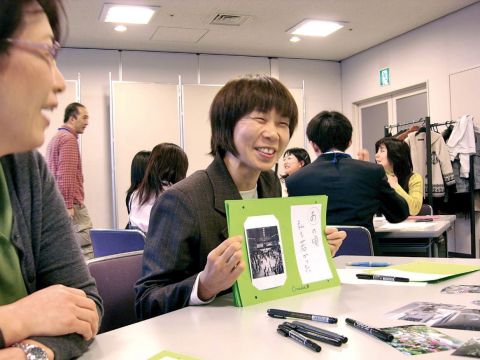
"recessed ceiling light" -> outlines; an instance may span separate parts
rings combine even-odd
[[[140,24],[148,24],[150,20],[155,12],[155,7],[136,6],[124,5],[108,4],[104,4],[102,12],[101,19],[105,22],[121,23]]]
[[[306,19],[292,28],[287,31],[289,33],[293,35],[318,36],[325,37],[338,30],[345,26],[342,23],[336,22],[316,20],[312,20]]]
[[[118,25],[114,27],[114,30],[120,32],[125,32],[127,29],[128,28],[124,25]]]
[[[297,36],[293,36],[288,40],[291,42],[295,43],[301,41],[301,38]]]

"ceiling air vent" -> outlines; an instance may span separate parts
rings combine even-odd
[[[209,24],[218,25],[235,26],[239,26],[245,22],[249,17],[250,16],[244,15],[243,15],[221,14],[217,14]]]

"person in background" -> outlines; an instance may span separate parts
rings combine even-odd
[[[61,2],[57,0],[2,0],[0,4],[0,285],[0,359],[19,360],[27,359],[52,360],[77,358],[86,351],[97,331],[102,310],[102,303],[93,280],[87,269],[63,200],[42,156],[34,150],[44,142],[44,131],[49,123],[46,113],[57,106],[57,94],[65,89],[65,82],[55,63],[55,57],[59,47],[58,41],[61,33],[60,22],[64,14]]]
[[[300,169],[305,166],[311,163],[310,157],[308,153],[305,149],[294,147],[286,150],[283,157],[283,161],[285,173],[280,177],[282,188],[282,197],[288,197],[288,192],[286,191],[285,180],[287,177]]]
[[[391,137],[387,137],[377,141],[375,145],[376,154],[375,159],[376,163],[382,165],[385,170],[389,184],[399,195],[407,201],[410,215],[416,215],[420,212],[423,202],[423,180],[420,174],[413,172],[413,168],[409,146],[404,141]]]
[[[229,289],[245,268],[241,250],[242,235],[228,237],[225,204],[225,200],[232,200],[281,197],[281,189],[279,179],[271,169],[282,154],[297,124],[298,112],[296,103],[288,89],[276,79],[265,75],[243,77],[230,81],[217,93],[210,107],[211,143],[211,154],[215,157],[207,169],[198,171],[160,195],[152,208],[149,229],[144,251],[142,276],[136,284],[136,310],[138,319],[145,319],[191,305],[207,304],[220,293]],[[325,231],[333,255],[346,236],[345,232],[327,226]]]
[[[128,215],[130,212],[130,200],[132,195],[135,190],[137,190],[142,180],[143,180],[151,151],[146,151],[144,150],[137,153],[132,160],[131,167],[131,183],[126,195],[126,204]]]
[[[85,129],[88,125],[89,119],[88,111],[85,106],[79,103],[71,103],[66,107],[64,115],[64,125],[58,129],[57,133],[50,141],[47,148],[47,164],[56,181],[65,202],[67,209],[75,228],[85,260],[93,259],[93,250],[89,230],[92,229],[92,223],[87,209],[84,203],[84,180],[80,152],[78,142],[78,135],[84,133]]]
[[[129,216],[129,228],[137,228],[146,233],[148,229],[151,209],[155,201],[160,194],[173,185],[186,177],[188,166],[188,158],[184,151],[177,145],[170,143],[163,143],[154,147],[150,156],[145,173],[145,175],[137,190],[134,191],[131,198],[131,210]]]
[[[378,210],[384,215],[388,221],[395,223],[405,220],[408,215],[408,205],[389,185],[384,169],[380,166],[367,161],[352,159],[350,155],[345,152],[351,144],[353,129],[349,120],[341,113],[334,111],[322,111],[311,120],[307,127],[307,136],[317,156],[316,160],[287,178],[286,183],[289,196],[328,195],[327,223],[342,225],[365,226],[374,237],[373,217]],[[362,159],[368,154],[362,153]]]

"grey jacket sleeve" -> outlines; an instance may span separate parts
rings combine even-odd
[[[142,320],[188,306],[191,292],[197,275],[203,268],[199,246],[200,240],[199,227],[192,203],[182,191],[172,188],[162,194],[156,201],[151,211],[148,234],[144,251],[142,278],[136,283],[136,308],[137,318]]]
[[[95,301],[100,319],[103,312],[102,301],[97,291],[94,279],[90,275],[75,237],[71,221],[67,214],[64,202],[44,161],[40,154],[36,153],[31,158],[35,163],[30,170],[22,169],[15,169],[20,173],[21,171],[30,172],[30,185],[33,195],[27,195],[27,191],[17,194],[22,208],[30,201],[31,217],[30,230],[32,239],[30,243],[24,242],[26,267],[34,270],[35,274],[27,270],[27,285],[30,293],[55,284],[59,284],[83,290],[89,298]],[[78,357],[86,351],[91,341],[85,341],[79,334],[70,334],[65,336],[45,337],[32,337],[52,349],[55,354],[55,359],[69,359]],[[29,283],[29,279],[35,279],[33,284]]]
[[[379,171],[378,178],[379,179],[378,186],[380,197],[380,211],[390,223],[398,223],[404,221],[409,215],[408,203],[399,195],[395,191],[388,182],[387,177],[383,168],[379,166],[378,171]]]

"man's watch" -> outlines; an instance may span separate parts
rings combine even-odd
[[[46,351],[40,347],[37,346],[32,344],[24,343],[15,343],[12,347],[17,347],[23,350],[26,356],[26,360],[48,360],[48,357]]]

